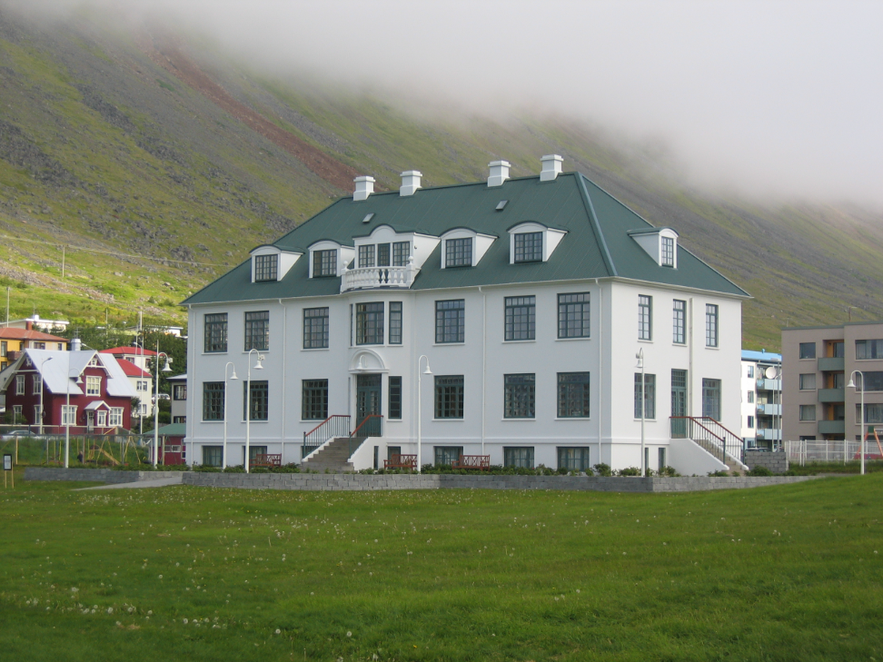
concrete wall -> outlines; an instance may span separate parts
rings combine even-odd
[[[492,489],[627,492],[635,493],[703,491],[722,489],[738,489],[799,482],[812,479],[812,477],[725,477],[633,478],[569,476],[542,476],[431,474],[394,474],[376,475],[354,474],[282,474],[262,473],[256,474],[209,472],[127,472],[99,469],[68,469],[29,467],[25,469],[25,480],[52,480],[122,482],[135,482],[181,475],[185,485],[224,488],[291,490],[312,491],[348,491],[446,489]]]

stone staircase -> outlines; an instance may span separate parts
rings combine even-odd
[[[365,438],[336,437],[323,447],[309,456],[300,465],[301,471],[310,471],[322,473],[327,472],[334,473],[354,472],[353,464],[349,462],[351,442],[355,442],[357,448]]]

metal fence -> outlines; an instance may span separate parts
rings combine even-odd
[[[844,463],[861,460],[860,442],[855,440],[801,440],[797,441],[785,441],[784,445],[789,463],[802,465],[815,462]],[[865,441],[865,448],[864,452],[866,460],[880,460],[883,453],[874,439]]]

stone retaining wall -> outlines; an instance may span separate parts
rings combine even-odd
[[[751,450],[746,450],[744,454],[744,463],[751,469],[760,466],[764,467],[777,474],[786,472],[789,468],[787,455],[784,451],[774,452]]]
[[[147,480],[181,476],[183,484],[188,485],[220,488],[316,491],[341,491],[463,489],[566,490],[648,493],[653,492],[682,492],[724,489],[740,489],[805,481],[813,477],[689,477],[667,478],[548,476],[429,474],[394,474],[372,475],[361,474],[259,473],[183,472],[132,472],[103,469],[71,469],[28,467],[25,472],[25,480],[60,480],[97,481],[109,483],[137,482]]]

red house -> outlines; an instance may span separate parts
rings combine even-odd
[[[40,427],[42,411],[42,427],[45,432],[59,433],[69,426],[72,434],[107,432],[115,428],[129,428],[131,424],[131,402],[138,394],[113,356],[92,351],[58,351],[27,349],[13,363],[0,374],[0,390],[6,394],[7,420]]]

